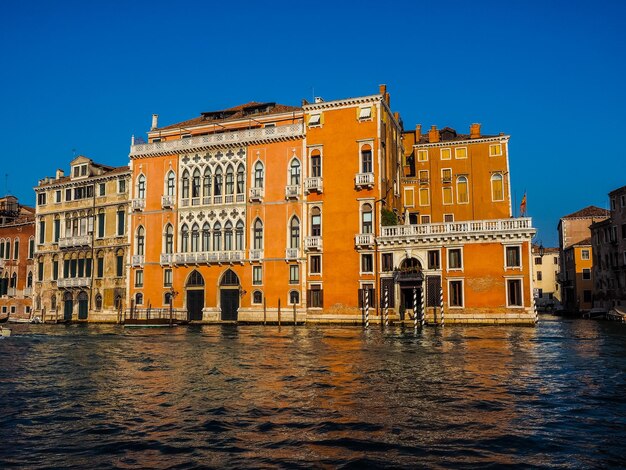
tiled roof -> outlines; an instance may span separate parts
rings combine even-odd
[[[204,112],[198,117],[189,120],[151,130],[165,130],[179,128],[191,127],[214,122],[222,122],[230,120],[237,120],[249,118],[253,118],[256,116],[270,116],[268,115],[290,112],[302,111],[302,108],[298,107],[273,103],[251,102],[222,110]],[[266,110],[261,111],[254,113],[249,112],[253,109],[258,109],[264,106],[268,106]]]
[[[581,218],[602,217],[610,217],[610,211],[600,208],[596,206],[589,206],[585,208],[571,214],[562,217],[562,219],[573,218]]]
[[[592,240],[591,237],[588,237],[573,244],[570,246],[589,246],[592,244]]]
[[[440,133],[440,138],[439,143],[445,142],[464,141],[470,141],[487,138],[491,138],[498,137],[498,135],[487,135],[481,134],[479,138],[471,138],[469,134],[459,134],[453,129],[449,127],[445,127],[437,131]],[[422,131],[420,138],[415,144],[426,144],[431,143],[429,139],[429,130],[427,129]]]

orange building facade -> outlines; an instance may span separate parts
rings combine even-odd
[[[531,237],[535,234],[529,218],[512,218],[508,164],[508,136],[481,136],[479,125],[472,125],[470,135],[458,135],[451,129],[404,132],[398,113],[393,113],[385,86],[375,95],[330,101],[319,98],[296,107],[270,103],[250,103],[228,109],[202,113],[198,118],[159,128],[156,115],[146,143],[133,141],[130,154],[132,174],[130,232],[131,255],[128,303],[135,314],[171,310],[193,321],[253,321],[362,322],[366,316],[380,322],[385,311],[391,320],[410,320],[423,303],[427,321],[440,321],[442,305],[448,321],[532,323]]]

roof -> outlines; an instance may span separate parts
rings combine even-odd
[[[504,134],[494,135],[489,135],[481,134],[479,138],[471,138],[469,134],[460,134],[456,132],[456,130],[447,126],[443,128],[438,130],[440,137],[439,143],[443,142],[462,141],[473,141],[488,138],[500,137]],[[429,139],[429,130],[427,129],[423,130],[419,139],[420,140],[416,140],[415,144],[425,144],[432,143]],[[415,132],[413,131],[407,131],[410,132]]]
[[[562,217],[562,219],[575,218],[582,218],[603,217],[610,217],[610,211],[605,209],[600,208],[596,206],[589,206],[585,208],[571,214]]]
[[[573,244],[569,247],[584,246],[591,246],[592,242],[592,241],[591,237],[588,237]]]
[[[214,111],[202,112],[200,116],[189,120],[150,130],[152,131],[198,126],[216,121],[237,120],[251,118],[254,116],[266,116],[290,112],[302,111],[301,107],[292,106],[279,104],[271,102],[266,103],[253,101],[230,108]]]
[[[94,165],[105,170],[105,172],[99,175],[92,175],[87,178],[81,179],[84,183],[85,181],[89,182],[94,178],[102,177],[106,177],[117,174],[129,172],[130,168],[129,166],[113,167],[106,167],[108,166],[97,164],[99,165]],[[61,184],[72,181],[71,176],[64,176],[57,179],[53,179],[47,183],[41,184],[37,186],[38,188]]]

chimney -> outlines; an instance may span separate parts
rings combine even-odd
[[[386,94],[386,84],[380,84],[379,87],[379,94],[384,95]]]
[[[440,141],[440,135],[438,130],[437,129],[436,125],[432,125],[430,130],[429,131],[429,136],[428,138],[430,143],[435,143]]]
[[[64,171],[61,169],[57,169],[56,172],[56,178],[57,180],[63,177],[64,177]]]
[[[422,133],[421,130],[421,124],[417,124],[415,130],[415,143],[417,143],[420,141]]]
[[[152,121],[151,130],[153,130],[157,128],[158,126],[158,114],[153,114],[152,117]]]
[[[480,138],[481,136],[480,132],[481,124],[479,123],[474,123],[470,125],[470,138],[473,139]]]

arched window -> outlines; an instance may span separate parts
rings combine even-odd
[[[237,169],[237,194],[243,194],[244,192],[245,178],[245,172],[244,167],[243,165],[239,165]]]
[[[27,287],[30,288],[32,287],[33,281],[33,276],[32,271],[29,271],[27,277]]]
[[[252,298],[252,303],[255,304],[261,304],[263,301],[263,295],[261,291],[257,290],[256,289],[253,293]]]
[[[216,170],[215,175],[214,196],[220,196],[222,193],[222,189],[223,179],[222,170],[219,166]]]
[[[310,160],[311,164],[311,177],[321,177],[322,169],[321,164],[322,166],[321,159],[321,151],[316,149],[311,152]]]
[[[143,294],[141,293],[136,293],[135,298],[135,304],[138,305],[142,305],[143,303]]]
[[[141,199],[145,199],[146,193],[146,179],[144,175],[140,174],[137,181],[137,198]]]
[[[290,225],[290,247],[295,249],[299,248],[300,236],[300,223],[298,218],[295,216],[291,218]]]
[[[213,251],[221,251],[221,224],[218,222],[216,222],[213,228]]]
[[[220,283],[221,286],[238,286],[239,284],[239,279],[237,275],[230,269],[228,269],[224,274]]]
[[[182,177],[182,198],[184,199],[188,199],[189,197],[189,189],[190,185],[189,178],[189,174],[188,170],[184,170]]]
[[[192,226],[191,237],[191,252],[198,252],[199,250],[199,227],[196,223]]]
[[[57,306],[57,298],[56,294],[52,293],[50,301],[51,300],[50,304],[51,306],[51,310],[56,310]]]
[[[136,254],[139,255],[144,255],[145,249],[145,230],[143,226],[139,226],[137,230],[136,249]]]
[[[202,276],[198,271],[194,270],[190,275],[187,281],[185,286],[188,287],[198,287],[206,285]]]
[[[300,180],[301,168],[300,161],[295,158],[291,161],[290,166],[290,185],[298,185],[300,184]]]
[[[372,173],[373,171],[372,150],[370,145],[366,144],[361,147],[361,173]]]
[[[234,191],[234,176],[233,169],[231,165],[228,165],[227,170],[226,168],[225,189],[225,194],[228,195],[232,195]]]
[[[225,223],[224,232],[224,250],[227,251],[231,251],[233,248],[233,231],[232,224],[229,220]]]
[[[496,173],[491,176],[492,199],[494,201],[500,201],[504,200],[503,181],[503,177],[501,173]]]
[[[244,248],[243,235],[244,230],[244,226],[243,221],[239,220],[236,225],[235,232],[235,249],[238,250],[243,250]]]
[[[254,223],[253,234],[253,246],[255,250],[259,250],[263,248],[263,224],[260,219],[256,219]]]
[[[165,228],[164,237],[164,252],[168,254],[174,253],[173,252],[173,246],[174,230],[172,225],[171,224],[167,224]]]
[[[263,188],[264,170],[263,163],[259,161],[255,164],[254,181],[254,187],[257,188]]]
[[[368,234],[372,233],[372,206],[369,204],[363,204],[362,209],[362,223],[361,232],[364,234]]]
[[[317,237],[321,236],[321,211],[318,207],[314,207],[311,211],[311,235]]]
[[[211,195],[212,177],[211,172],[209,167],[206,167],[204,171],[203,180],[203,197],[208,199]],[[208,203],[208,201],[205,202]]]
[[[469,203],[468,184],[468,180],[466,176],[459,176],[457,179],[457,203]]]
[[[16,288],[17,284],[17,273],[14,272],[11,277],[9,287],[12,288]]]
[[[209,224],[205,222],[203,225],[202,230],[202,251],[206,252],[210,251],[210,229]]]
[[[193,173],[192,182],[192,198],[199,198],[200,196],[201,186],[200,171],[196,168]]]
[[[102,308],[102,296],[101,294],[97,294],[95,297],[95,306],[96,310],[101,310]]]
[[[172,302],[172,293],[170,292],[165,292],[164,299],[164,305],[170,305]]]
[[[188,252],[189,250],[189,237],[188,228],[186,224],[184,224],[181,229],[181,252]]]
[[[117,310],[121,310],[122,306],[122,296],[118,294],[119,295],[116,295],[114,303],[115,307]]]
[[[167,174],[166,179],[166,195],[170,196],[174,196],[175,194],[175,174],[174,172],[170,170]]]
[[[300,298],[299,291],[293,290],[289,292],[289,303],[293,305],[299,304],[300,302]]]

